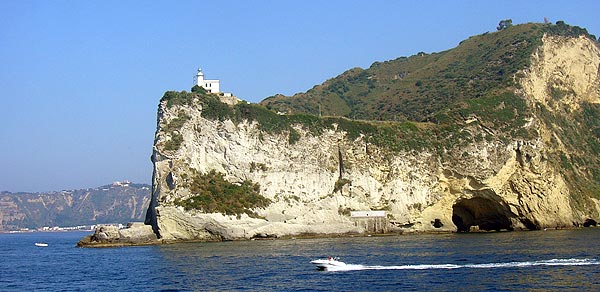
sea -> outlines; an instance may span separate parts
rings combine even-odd
[[[106,248],[78,248],[75,243],[86,234],[81,232],[0,234],[0,291],[288,291],[600,291],[600,227],[583,229],[516,232],[427,234],[385,236],[243,241],[200,243],[183,243],[153,246]],[[348,265],[334,271],[319,271],[309,262],[313,259],[336,256]],[[36,247],[35,242],[47,242],[48,247]]]

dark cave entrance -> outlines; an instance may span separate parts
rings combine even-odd
[[[477,226],[479,230],[492,231],[498,231],[505,230],[512,231],[513,229],[512,224],[507,215],[511,213],[499,203],[489,199],[478,197],[470,199],[463,199],[456,202],[453,206],[452,222],[456,225],[458,232],[469,232],[473,226]]]

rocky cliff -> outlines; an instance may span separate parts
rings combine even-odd
[[[157,128],[152,158],[154,165],[152,199],[145,220],[163,240],[221,240],[313,234],[337,234],[375,232],[505,230],[528,230],[579,226],[587,219],[598,219],[600,210],[597,184],[600,147],[600,125],[595,120],[600,112],[600,52],[597,42],[586,36],[564,36],[545,32],[522,67],[509,76],[510,82],[486,89],[485,95],[455,99],[444,107],[436,103],[435,112],[458,118],[403,122],[354,120],[335,116],[319,117],[304,114],[284,115],[235,99],[224,100],[219,96],[200,92],[167,92],[159,104]],[[475,73],[466,80],[466,86],[479,82]]]

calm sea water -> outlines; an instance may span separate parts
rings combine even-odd
[[[184,291],[263,290],[346,291],[409,291],[413,290],[454,291],[600,291],[600,227],[580,230],[513,232],[474,234],[410,235],[399,236],[280,240],[209,243],[193,243],[138,247],[85,249],[75,247],[76,242],[87,233],[52,233],[0,234],[0,291]],[[338,256],[349,265],[341,271],[317,271],[308,261],[329,255]],[[49,243],[49,247],[36,247],[33,243],[42,241]]]

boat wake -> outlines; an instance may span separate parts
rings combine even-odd
[[[348,264],[341,266],[335,266],[327,267],[326,271],[348,271],[371,270],[420,270],[443,269],[456,269],[465,268],[478,269],[524,267],[539,266],[573,266],[596,265],[600,265],[600,261],[596,259],[550,259],[552,260],[530,261],[516,262],[494,263],[472,264],[431,264],[411,265],[389,266],[373,266],[352,264]]]

